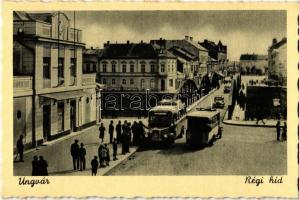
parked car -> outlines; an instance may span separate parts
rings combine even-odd
[[[224,93],[229,93],[231,89],[231,86],[227,85],[225,86],[224,87]]]
[[[224,108],[225,105],[224,98],[223,96],[215,96],[214,99],[213,107],[216,108]]]

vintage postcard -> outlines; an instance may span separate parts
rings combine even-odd
[[[2,116],[2,172],[1,176],[3,197],[210,197],[298,197],[298,87],[298,55],[299,5],[289,3],[81,3],[77,2],[47,3],[6,2],[2,4]]]

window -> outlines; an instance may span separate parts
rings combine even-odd
[[[141,89],[144,89],[144,79],[141,79]]]
[[[126,73],[126,64],[123,64],[122,67],[122,72],[125,73]]]
[[[19,109],[17,112],[17,119],[20,119],[21,117],[21,111]]]
[[[169,86],[172,87],[173,87],[173,79],[169,79]]]
[[[115,79],[112,79],[112,85],[115,85]]]
[[[153,89],[154,87],[154,80],[152,78],[150,81],[150,88]]]
[[[145,73],[145,64],[141,64],[141,73]]]
[[[116,72],[116,68],[115,64],[112,64],[112,72],[115,73]]]
[[[161,64],[161,72],[165,72],[165,64]]]
[[[71,58],[71,66],[70,64],[71,69],[70,70],[71,76],[76,76],[76,58]],[[89,70],[88,68],[87,70]]]
[[[133,73],[134,71],[134,64],[130,64],[130,72]]]
[[[155,65],[153,64],[151,64],[151,72],[154,73],[155,71]]]
[[[172,72],[176,72],[174,70],[174,65],[172,65]]]
[[[106,79],[103,79],[103,84],[106,84]]]
[[[126,85],[126,79],[122,79],[122,84],[125,85]]]
[[[103,72],[105,73],[107,70],[107,64],[105,62],[103,65]]]
[[[96,66],[96,62],[95,64],[94,62],[92,72],[96,72],[97,64]]]
[[[44,57],[43,60],[43,78],[46,79],[50,79],[50,72],[51,74],[50,66],[51,66],[50,62],[50,58],[48,57]]]
[[[89,102],[89,98],[87,96],[86,100],[86,104],[90,103]]]
[[[57,122],[58,120],[58,132],[62,132],[64,129],[64,103],[65,102],[62,101],[58,102],[58,106],[57,111],[58,117]]]
[[[59,58],[58,61],[58,77],[63,78],[64,76],[64,58]]]
[[[134,79],[130,79],[130,85],[133,85],[134,83]]]
[[[171,72],[171,69],[169,64],[168,67],[168,72]]]

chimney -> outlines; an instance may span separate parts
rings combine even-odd
[[[130,44],[130,42],[131,41],[127,40],[127,44]]]
[[[272,45],[275,45],[277,43],[277,39],[275,37],[272,41]]]
[[[108,42],[104,43],[104,48],[110,44],[110,41],[106,41]]]
[[[142,39],[140,43],[143,44],[143,40]]]
[[[93,50],[93,46],[91,46],[91,50]]]
[[[190,41],[193,41],[193,37],[190,36]]]
[[[189,36],[186,35],[185,38],[185,40],[189,40]]]

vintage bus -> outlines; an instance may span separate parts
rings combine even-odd
[[[168,106],[162,105],[164,106],[157,106],[153,108],[149,111],[148,125],[149,131],[147,135],[149,140],[153,142],[162,142],[168,144],[173,144],[177,134],[176,131],[176,111],[173,106]]]
[[[203,147],[208,145],[210,141],[216,137],[217,137],[218,132],[220,127],[220,112],[215,109],[195,109],[197,110],[192,112],[188,114],[187,115],[187,122],[186,139],[186,143],[192,146],[199,146]]]

